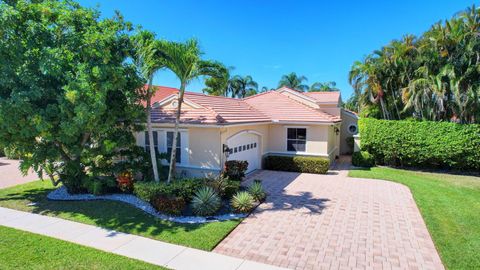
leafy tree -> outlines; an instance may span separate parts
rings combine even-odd
[[[289,73],[291,74],[287,74],[282,76],[278,86],[279,88],[283,86],[296,90],[301,91],[308,91],[309,87],[305,84],[302,84],[308,80],[305,76],[299,76],[294,72]]]
[[[138,90],[143,83],[137,74],[134,65],[126,61],[132,49],[129,33],[132,27],[118,14],[110,19],[101,19],[98,10],[83,8],[73,1],[0,1],[0,106],[0,142],[14,148],[22,157],[21,169],[25,172],[30,168],[48,175],[54,184],[61,182],[72,192],[82,191],[82,181],[88,178],[112,174],[113,161],[123,150],[135,146],[133,133],[141,128],[136,123],[144,117]]]
[[[146,103],[147,127],[148,138],[150,142],[154,142],[151,120],[151,99],[154,94],[155,89],[152,84],[154,74],[159,70],[165,67],[165,54],[162,50],[164,41],[156,40],[154,33],[142,29],[138,34],[133,37],[135,49],[134,58],[136,64],[144,80],[148,82],[147,86],[143,94]],[[153,143],[149,143],[149,149],[154,179],[157,183],[160,181],[157,163],[156,151]]]
[[[199,48],[198,41],[194,39],[191,39],[184,43],[171,42],[163,44],[162,49],[166,56],[165,66],[173,72],[177,76],[180,81],[180,87],[178,95],[178,105],[176,114],[175,125],[173,136],[172,145],[176,145],[177,143],[181,111],[185,90],[188,84],[194,79],[205,76],[218,78],[224,76],[225,66],[220,63],[215,61],[203,60],[201,57],[203,53]],[[175,172],[176,158],[176,147],[172,147],[170,162],[169,173],[167,182],[171,182]]]
[[[309,87],[308,91],[311,92],[320,92],[335,91],[339,91],[338,87],[337,89],[336,86],[336,82],[331,81],[329,82],[323,82],[325,83],[320,82],[316,82]]]

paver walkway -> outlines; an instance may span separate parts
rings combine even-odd
[[[218,253],[294,269],[444,269],[435,247],[409,189],[403,185],[387,181],[351,178],[347,177],[348,167],[344,161],[327,175],[321,175],[266,171],[260,171],[248,177],[247,181],[261,178],[269,196],[266,202],[260,206],[222,241],[213,251]]]
[[[93,226],[52,217],[44,216],[0,207],[0,225],[14,228],[47,236],[91,247],[109,252],[173,269],[221,269],[256,270],[254,269],[271,270],[280,270],[281,268],[256,262],[240,259],[218,254],[166,243],[138,236],[104,229]]]
[[[19,169],[20,161],[18,160],[14,160],[8,159],[4,157],[0,157],[0,188],[5,188],[37,180],[39,179],[38,175],[32,171],[31,171],[25,176],[21,173]]]

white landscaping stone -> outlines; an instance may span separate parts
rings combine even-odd
[[[209,252],[188,248],[187,248],[166,265],[169,268],[180,270],[196,270],[200,269],[219,270],[233,270],[237,269],[241,265],[244,260],[215,253]]]
[[[154,264],[161,265],[165,265],[175,257],[187,248],[182,246],[175,245],[158,241],[142,237],[138,237],[130,242],[118,248],[111,251],[113,253],[145,261]]]
[[[158,212],[148,203],[131,194],[113,194],[97,196],[90,194],[69,194],[66,188],[63,186],[47,194],[47,198],[51,200],[66,201],[78,201],[101,200],[108,200],[124,202],[133,206],[153,216],[163,220],[181,223],[203,223],[221,221],[243,218],[247,216],[244,214],[228,214],[213,216],[208,219],[204,217],[192,216],[169,216]]]

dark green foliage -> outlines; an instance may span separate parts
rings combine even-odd
[[[9,159],[20,159],[20,155],[19,154],[14,147],[7,147],[3,149],[4,155]]]
[[[352,163],[354,166],[361,167],[372,167],[375,165],[375,161],[373,155],[372,155],[366,151],[357,151],[352,154]]]
[[[163,196],[159,196],[155,198],[154,198],[152,202],[153,207],[159,211],[159,212],[171,215],[180,215],[185,208],[186,207],[186,203],[184,199],[180,197]]]
[[[241,182],[239,181],[232,180],[228,180],[224,191],[224,195],[223,198],[228,199],[232,198],[234,194],[235,194],[240,190],[241,186]]]
[[[326,174],[328,170],[330,165],[330,161],[328,159],[320,157],[286,156],[267,156],[265,159],[265,165],[266,169],[271,170],[283,171],[300,172],[305,173]]]
[[[383,164],[395,166],[406,166],[430,168],[446,168],[466,170],[480,170],[480,125],[474,124],[461,124],[442,122],[416,121],[391,121],[361,118],[359,124],[361,139],[361,148],[373,155],[377,164]]]
[[[205,179],[200,179],[192,178],[190,179],[183,179],[174,181],[169,184],[165,182],[155,183],[157,182],[146,182],[142,181],[134,183],[134,194],[141,199],[148,202],[152,202],[154,198],[161,196],[179,197],[184,199],[187,203],[191,201],[196,191],[201,187],[205,185]]]
[[[21,170],[26,171],[32,167],[35,171],[52,171],[48,176],[56,183],[54,176],[61,176],[60,180],[71,192],[80,192],[87,177],[113,176],[114,162],[123,150],[135,145],[134,132],[142,128],[138,125],[145,117],[140,101],[142,97],[137,90],[145,83],[139,78],[136,68],[129,59],[132,53],[131,26],[118,15],[110,19],[102,19],[98,10],[83,8],[73,1],[0,1],[0,143],[14,149],[22,158]]]
[[[210,179],[206,180],[206,185],[214,189],[220,197],[225,199],[229,199],[240,189],[241,183],[240,181],[232,180],[222,177],[217,177],[219,178]]]
[[[354,138],[352,137],[347,137],[345,140],[349,150],[349,153],[353,153],[354,149]]]
[[[261,180],[254,180],[254,182],[249,186],[248,191],[256,201],[261,202],[262,202],[265,200],[266,196],[266,194],[264,190],[262,185]]]
[[[225,166],[223,174],[223,177],[229,178],[229,179],[241,181],[245,176],[245,172],[247,171],[248,167],[248,163],[247,161],[235,160],[225,161]]]
[[[206,186],[204,186],[197,191],[194,196],[191,203],[192,209],[195,214],[201,216],[209,216],[215,214],[219,210],[221,206],[221,202],[220,198],[213,188]]]
[[[96,178],[90,177],[92,178],[85,178],[82,182],[82,187],[84,192],[96,195],[103,195],[108,193],[119,192],[118,188],[117,187],[117,183],[114,177],[106,177]]]
[[[254,198],[251,194],[246,191],[240,191],[233,196],[231,200],[231,205],[235,212],[242,213],[249,213],[254,207]]]

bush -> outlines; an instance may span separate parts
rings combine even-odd
[[[266,194],[263,188],[262,184],[260,180],[254,180],[254,181],[250,186],[248,189],[248,191],[256,201],[261,202],[262,202],[265,200],[266,196]]]
[[[152,200],[152,206],[160,212],[172,215],[180,215],[185,208],[186,207],[186,203],[184,199],[180,197],[158,196]]]
[[[239,181],[243,180],[243,179],[248,168],[248,162],[246,161],[235,160],[225,161],[225,166],[223,174],[223,177]]]
[[[352,163],[354,166],[361,167],[372,167],[375,165],[375,161],[373,155],[372,155],[366,151],[357,151],[352,154]]]
[[[12,147],[5,147],[3,150],[3,151],[5,155],[8,159],[19,159],[21,158],[19,153],[18,152],[16,148]]]
[[[240,189],[241,183],[240,181],[231,180],[227,178],[221,177],[220,177],[213,179],[209,179],[206,181],[206,185],[214,189],[220,197],[225,199],[229,199]]]
[[[227,185],[225,188],[224,194],[223,198],[228,199],[232,198],[234,194],[235,194],[240,190],[241,186],[241,182],[239,181],[231,180],[227,180]]]
[[[326,174],[329,168],[330,164],[329,159],[320,157],[286,156],[267,156],[265,159],[265,167],[269,170],[286,171],[306,173]]]
[[[346,144],[348,148],[348,153],[353,153],[354,151],[354,138],[352,137],[347,137],[345,140]]]
[[[231,200],[231,205],[235,212],[242,213],[248,213],[253,209],[254,205],[254,200],[253,196],[249,193],[245,191],[240,191],[233,196]]]
[[[130,193],[133,191],[134,181],[132,173],[128,171],[127,171],[120,173],[117,177],[117,183],[118,187],[121,191],[126,193]]]
[[[152,202],[153,199],[159,196],[163,196],[178,197],[183,198],[187,202],[191,201],[196,191],[201,187],[205,185],[205,179],[190,178],[188,179],[184,179],[172,181],[169,185],[165,182],[155,183],[157,182],[146,182],[142,181],[134,183],[134,194],[141,199],[148,202]]]
[[[361,118],[359,124],[361,138],[361,147],[363,151],[367,151],[372,154],[377,164],[382,164],[396,166],[404,166],[430,168],[449,168],[465,170],[480,170],[480,125],[476,124],[460,124],[444,122],[418,121],[407,120],[399,121],[392,121]]]
[[[89,193],[95,195],[102,195],[118,191],[117,186],[115,179],[116,178],[104,176],[106,177],[88,177],[84,178],[81,182],[82,186],[80,189],[80,193],[83,192]]]
[[[192,200],[191,204],[193,212],[197,215],[202,216],[207,216],[215,214],[219,209],[221,205],[221,200],[217,193],[210,187],[206,186],[199,189],[195,194]]]

